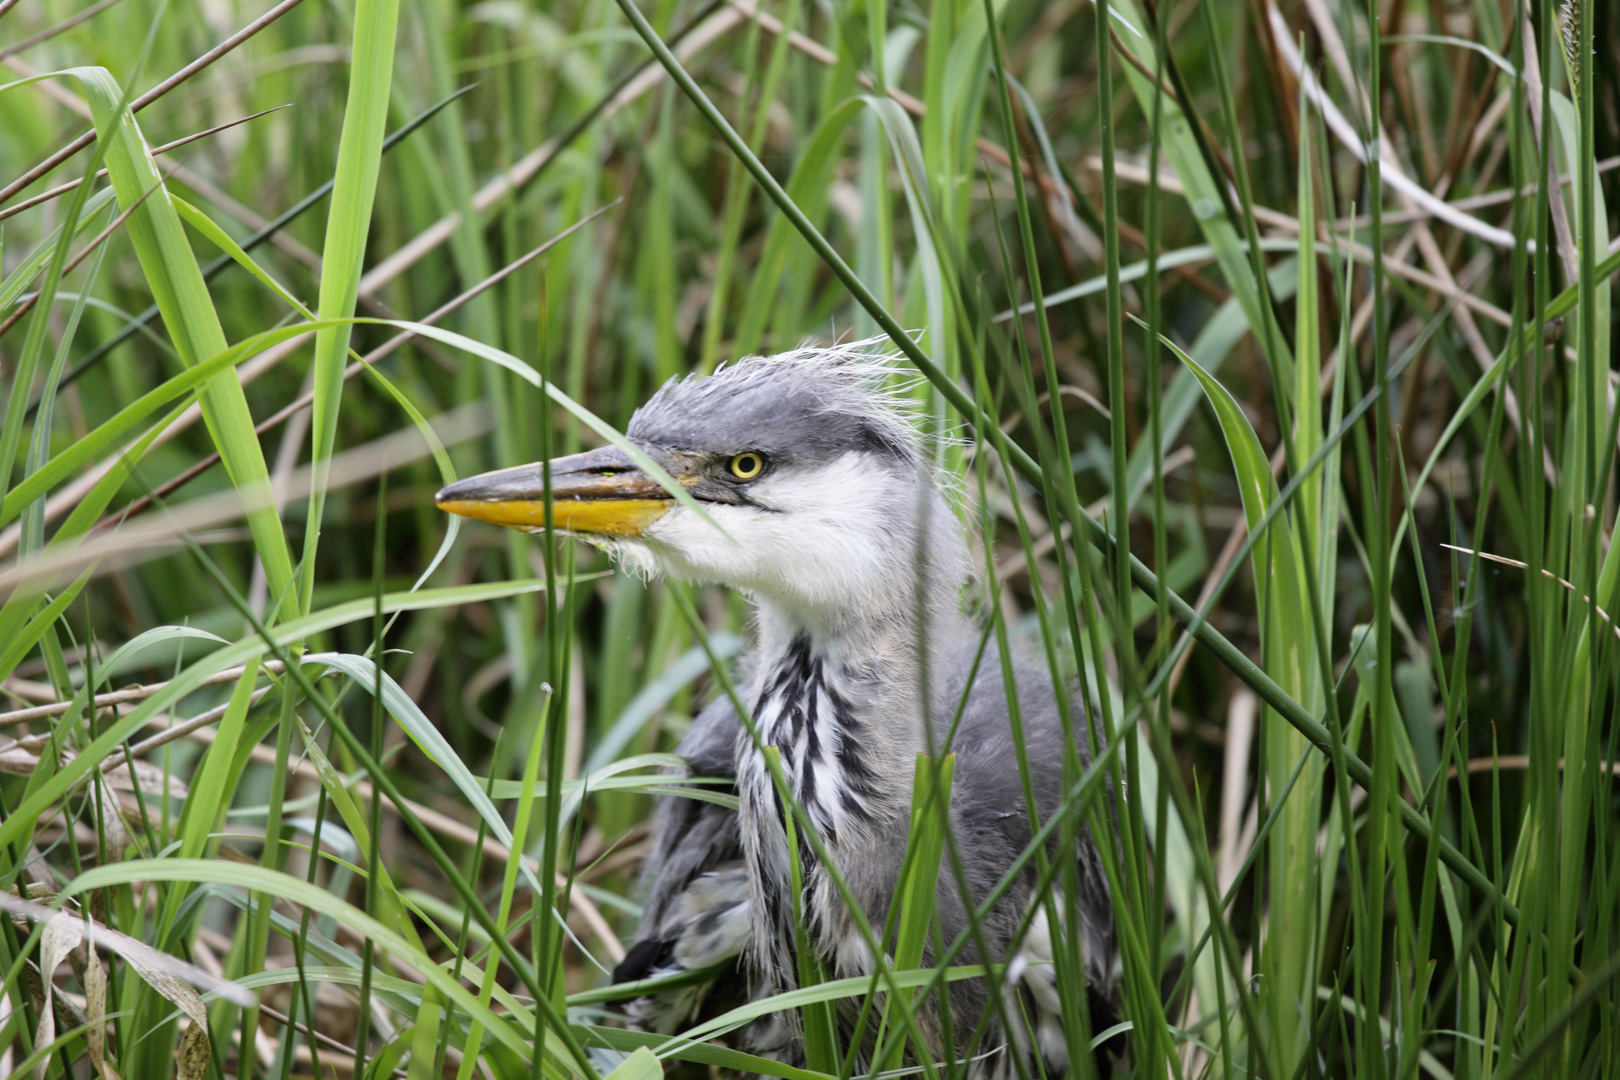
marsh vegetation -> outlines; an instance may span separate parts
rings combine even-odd
[[[665,774],[672,748],[750,632],[738,596],[635,577],[585,545],[452,521],[432,504],[448,480],[608,442],[665,379],[804,342],[886,337],[906,365],[978,562],[964,602],[999,640],[1020,641],[1079,690],[1103,743],[1064,803],[1063,826],[1097,829],[1115,888],[1126,1074],[1144,1077],[1607,1077],[1620,1075],[1620,834],[1615,830],[1618,680],[1613,288],[1620,119],[1620,23],[1613,3],[1134,0],[715,0],[357,1],[0,1],[0,400],[0,1070],[0,1077],[647,1077],[664,1068],[735,1069],[800,1080],[852,1075],[854,1057],[818,1043],[803,1070],[744,1055],[724,1042],[739,1013],[685,1040],[636,1034],[615,1023],[607,976],[636,922],[636,870],[654,797],[733,797]],[[887,1047],[861,1075],[903,1061],[914,1000],[853,979],[747,1009],[877,1006]],[[898,978],[937,994],[945,971],[915,968],[933,925],[932,890],[911,889],[896,916]],[[920,768],[915,849],[940,858],[939,776]],[[1078,1001],[1076,942],[1059,933],[1056,987]],[[956,1077],[963,1062],[923,1060],[911,1072]]]

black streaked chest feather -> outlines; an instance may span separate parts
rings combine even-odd
[[[862,744],[868,732],[854,705],[861,692],[856,678],[815,650],[808,634],[797,635],[761,680],[753,713],[763,742],[778,747],[785,778],[827,845],[834,846],[871,822],[878,781]]]
[[[757,684],[752,712],[762,745],[777,747],[788,787],[835,858],[873,824],[880,799],[880,779],[872,765],[870,725],[860,712],[870,693],[855,676],[817,650],[808,636],[800,633],[768,664]],[[786,829],[786,813],[763,757],[746,738],[738,747],[739,790],[743,798],[743,842],[756,897],[754,946],[757,958],[779,986],[792,984],[795,896],[817,951],[837,951],[833,928],[839,924],[837,893],[804,828],[796,828],[801,888],[793,892]]]

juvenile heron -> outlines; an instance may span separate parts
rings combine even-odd
[[[883,389],[894,369],[857,344],[746,360],[708,376],[669,381],[634,415],[626,436],[695,500],[710,520],[674,499],[625,452],[610,446],[550,462],[553,522],[649,573],[737,588],[756,603],[757,642],[742,664],[738,687],[764,746],[777,746],[785,779],[867,919],[881,932],[906,847],[915,755],[942,747],[954,721],[956,766],[949,814],[970,897],[949,868],[941,874],[936,906],[946,941],[968,926],[964,904],[981,902],[1031,838],[1001,659],[992,644],[967,685],[982,635],[962,613],[961,589],[971,570],[964,538],[903,399]],[[726,696],[699,715],[677,751],[696,775],[734,779],[741,810],[670,795],[658,807],[639,937],[614,974],[622,982],[734,964],[733,976],[634,1000],[626,1011],[642,1027],[667,1034],[732,1007],[797,985],[790,865],[782,811],[767,763]],[[1035,897],[1031,869],[983,922],[983,939],[993,961],[1007,962],[1006,1028],[991,1022],[976,1044],[955,1046],[974,1078],[1038,1075],[1035,1053],[1051,1074],[1068,1068],[1046,916],[1037,912],[1022,942],[1012,937]],[[1057,694],[1043,667],[1014,656],[1015,687],[1033,789],[1043,821],[1059,803],[1065,751]],[[874,960],[825,864],[802,842],[802,909],[811,945],[834,977],[870,974]],[[532,464],[472,477],[439,491],[438,505],[459,514],[533,532],[545,523],[542,466]],[[1084,836],[1076,847],[1082,944],[1094,1029],[1105,1022],[1115,947],[1108,889],[1094,844]],[[738,1034],[739,1048],[794,1064],[803,1063],[802,1041],[791,1012],[757,1020]],[[962,1044],[991,1003],[980,980],[952,985],[949,1028]],[[940,1018],[924,1011],[926,1035],[940,1041]]]

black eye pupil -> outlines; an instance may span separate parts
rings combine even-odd
[[[750,453],[743,453],[733,458],[731,464],[731,472],[740,479],[751,479],[762,470],[762,462],[758,455]]]

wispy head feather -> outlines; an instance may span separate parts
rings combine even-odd
[[[668,380],[635,415],[627,432],[631,437],[673,448],[727,453],[754,450],[810,463],[857,449],[886,454],[915,466],[922,460],[920,417],[913,391],[919,378],[901,366],[896,355],[886,350],[886,337],[831,345],[809,345],[776,355],[748,357],[705,376],[696,375]]]

